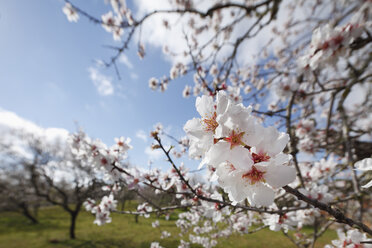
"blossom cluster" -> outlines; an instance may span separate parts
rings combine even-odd
[[[216,97],[216,101],[210,96],[204,96],[196,98],[196,107],[201,117],[190,120],[185,124],[184,129],[190,140],[189,156],[194,157],[203,157],[201,165],[206,164],[211,165],[215,168],[220,186],[228,193],[230,200],[236,203],[243,201],[247,198],[251,205],[268,206],[272,204],[275,196],[274,190],[290,183],[295,179],[295,169],[288,165],[291,157],[282,152],[289,140],[288,135],[278,131],[273,127],[264,127],[256,122],[255,117],[251,115],[252,108],[237,104],[233,101],[221,90]]]
[[[71,148],[73,153],[80,162],[85,166],[91,166],[97,171],[103,172],[106,180],[114,182],[121,176],[118,169],[122,162],[127,156],[127,151],[133,147],[130,144],[131,139],[122,137],[118,138],[115,138],[116,143],[112,147],[107,147],[102,141],[98,140],[93,140],[89,137],[83,132],[79,132],[72,135],[69,140]]]
[[[340,56],[346,55],[350,44],[362,35],[364,28],[371,26],[371,22],[365,17],[364,12],[368,12],[370,7],[370,1],[365,1],[364,5],[359,10],[351,19],[347,24],[340,26],[333,27],[331,24],[327,24],[314,30],[310,48],[307,54],[299,58],[299,66],[302,68],[314,70],[327,63],[334,65]],[[369,21],[367,23],[365,19]]]
[[[371,248],[372,244],[365,243],[361,243],[362,241],[367,242],[371,242],[372,240],[367,238],[366,234],[361,233],[357,230],[353,229],[347,231],[346,234],[341,230],[339,229],[337,232],[339,239],[337,240],[332,240],[332,245],[326,245],[325,248],[357,248],[355,247],[362,248]]]
[[[114,41],[115,40],[120,40],[122,35],[123,35],[124,31],[123,27],[130,26],[134,24],[134,20],[132,16],[131,10],[127,8],[125,0],[111,0],[110,2],[114,12],[110,11],[102,16],[102,27],[108,32],[113,34]]]

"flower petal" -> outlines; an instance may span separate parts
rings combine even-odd
[[[264,206],[268,207],[269,206],[273,203],[275,195],[273,190],[270,188],[262,184],[256,184],[256,186],[252,187],[252,195],[251,199],[248,198],[249,202],[250,200],[251,205],[255,206],[257,205]]]
[[[211,117],[214,111],[214,104],[213,97],[204,95],[202,97],[198,97],[196,100],[195,106],[202,118]]]
[[[267,183],[274,188],[278,188],[286,185],[294,181],[296,177],[296,172],[294,168],[289,166],[283,165],[269,165],[266,172],[265,176],[264,176]]]
[[[372,158],[368,158],[364,159],[355,163],[356,170],[357,169],[363,171],[372,170]]]
[[[251,158],[247,149],[240,146],[236,146],[238,147],[235,147],[228,152],[227,160],[232,164],[238,169],[243,170],[250,170],[251,166],[253,165],[253,161]]]
[[[192,119],[187,121],[185,125],[184,126],[184,130],[187,134],[192,136],[196,138],[198,138],[202,137],[205,132],[204,131],[201,124],[201,120],[198,118],[194,118]]]

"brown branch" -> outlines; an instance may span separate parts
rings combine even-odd
[[[191,207],[194,205],[177,205],[175,206],[163,207],[156,210],[151,211],[147,211],[145,212],[149,214],[154,213],[161,213],[169,210],[173,210],[178,209]],[[121,214],[125,214],[140,215],[144,214],[143,212],[133,211],[119,211],[115,210],[111,212],[113,212]]]
[[[292,155],[296,171],[297,171],[297,177],[299,178],[301,186],[305,188],[304,182],[299,165],[297,158],[297,154],[298,152],[295,139],[296,139],[295,135],[293,133],[291,124],[292,120],[292,109],[294,104],[295,96],[296,98],[296,93],[295,91],[292,95],[288,105],[287,108],[286,122],[287,132],[290,138],[289,149],[290,147],[290,154]]]
[[[338,209],[314,199],[309,198],[301,193],[299,191],[288,186],[284,186],[283,188],[286,192],[291,194],[297,197],[298,199],[303,201],[321,210],[325,211],[334,217],[337,222],[346,224],[352,227],[354,227],[358,228],[371,235],[372,235],[372,230],[367,226],[361,222],[353,220],[353,219],[346,217],[344,213],[343,213]]]

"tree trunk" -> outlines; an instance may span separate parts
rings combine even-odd
[[[121,211],[124,211],[126,201],[125,197],[122,202],[121,209]]]
[[[36,219],[38,216],[38,211],[40,207],[40,204],[35,204],[33,207],[33,214],[35,217]]]
[[[74,212],[70,213],[71,215],[70,231],[70,239],[74,239],[76,238],[75,233],[76,220],[78,215],[78,212]]]
[[[140,216],[136,214],[135,217],[135,222],[138,223],[138,216]]]
[[[28,208],[27,205],[23,204],[22,203],[21,207],[23,211],[22,210],[23,215],[29,219],[34,224],[38,224],[38,220],[34,217],[33,217]]]

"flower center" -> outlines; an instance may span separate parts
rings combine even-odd
[[[270,155],[269,157],[266,153],[261,153],[255,154],[257,153],[252,153],[252,156],[254,163],[258,163],[267,161],[270,159]]]
[[[279,224],[283,224],[286,219],[288,219],[287,215],[285,213],[283,216],[282,214],[279,218],[278,224],[279,222]]]
[[[242,175],[242,178],[249,179],[251,185],[255,184],[257,182],[265,182],[264,175],[266,172],[261,171],[259,170],[254,166],[252,166],[252,169],[248,172],[246,174]]]
[[[223,139],[226,141],[230,143],[230,149],[234,148],[235,146],[242,145],[244,146],[245,145],[241,140],[243,136],[246,133],[244,132],[238,133],[233,130],[230,136]]]
[[[107,159],[103,157],[101,160],[101,164],[103,165],[107,165],[108,163]]]
[[[203,121],[205,125],[205,131],[210,131],[214,132],[215,130],[218,126],[219,125],[216,120],[217,115],[216,112],[214,112],[212,117],[211,118],[207,118],[203,119]]]
[[[236,169],[233,164],[229,163],[227,163],[227,165],[229,172],[235,171]]]

